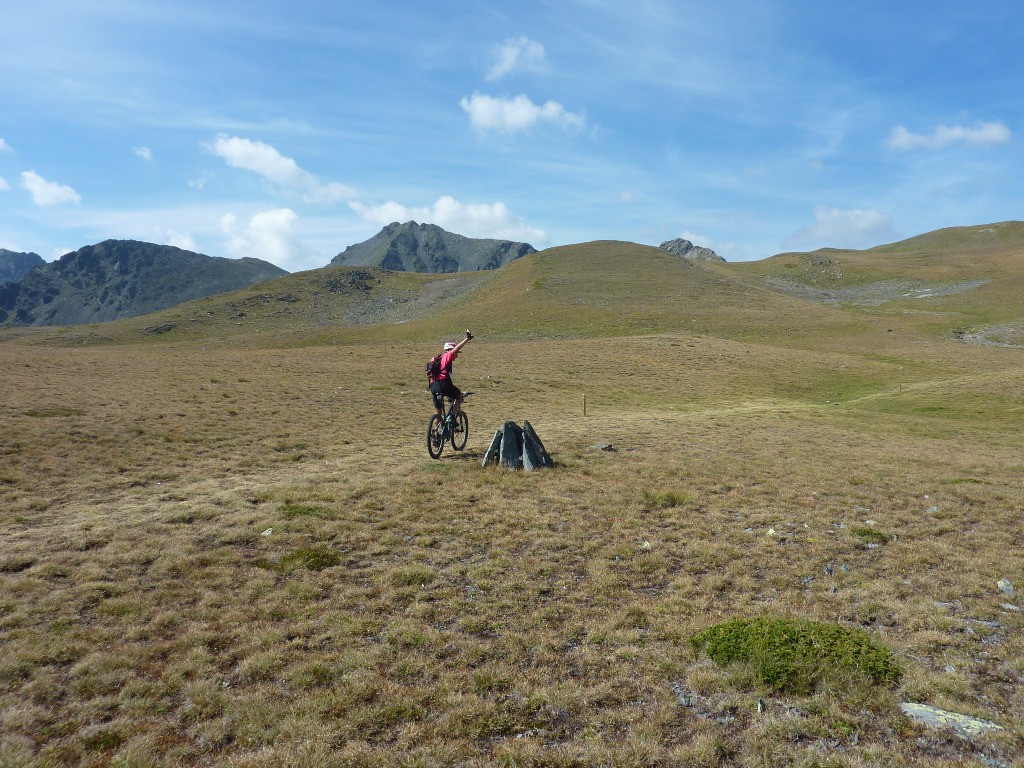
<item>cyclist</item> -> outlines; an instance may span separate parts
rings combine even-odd
[[[460,389],[453,384],[451,378],[453,363],[458,356],[461,350],[473,337],[471,333],[467,328],[465,338],[459,342],[446,342],[440,357],[438,373],[430,382],[430,390],[432,394],[436,412],[439,417],[443,418],[443,397],[447,396],[453,400],[454,404],[453,414],[458,412],[463,401],[463,395]]]

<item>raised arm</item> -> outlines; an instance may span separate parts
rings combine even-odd
[[[473,337],[472,333],[467,328],[466,334],[464,339],[457,343],[454,349],[454,352],[460,352],[463,346],[470,341]]]

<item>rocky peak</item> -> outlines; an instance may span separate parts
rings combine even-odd
[[[449,232],[434,224],[421,224],[412,221],[404,223],[392,222],[371,239],[348,247],[332,260],[332,264],[354,266],[371,266],[390,270],[435,273],[445,273],[496,269],[535,250],[530,244],[506,240],[470,238]]]
[[[7,282],[21,280],[32,268],[46,263],[38,254],[30,252],[16,252],[0,248],[0,284]]]
[[[658,247],[677,256],[691,260],[699,260],[725,262],[725,259],[717,254],[712,250],[708,248],[694,245],[691,241],[681,238],[677,238],[663,243]]]

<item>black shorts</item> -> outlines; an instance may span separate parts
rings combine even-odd
[[[449,378],[433,382],[430,386],[430,392],[432,393],[434,404],[436,409],[443,409],[443,402],[442,398],[446,396],[454,400],[458,400],[462,395],[461,390],[454,385]]]

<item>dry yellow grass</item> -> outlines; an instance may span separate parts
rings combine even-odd
[[[732,766],[1019,765],[1024,740],[1021,600],[996,586],[1004,578],[1024,588],[1019,538],[1024,480],[1020,451],[1024,351],[955,343],[948,333],[961,316],[994,317],[990,291],[917,305],[853,309],[813,305],[768,291],[743,267],[691,267],[648,247],[594,242],[531,256],[492,276],[414,276],[329,269],[117,324],[0,333],[0,766],[542,766]],[[764,690],[745,667],[720,669],[691,651],[687,638],[718,621],[764,614],[804,618],[862,628],[895,653],[905,673],[897,689],[873,689],[852,678],[797,698]],[[457,363],[456,383],[474,391],[468,450],[431,461],[424,442],[430,406],[420,370],[437,342],[469,324],[480,334]],[[479,467],[490,434],[506,419],[531,420],[556,460],[555,470],[526,474]],[[912,725],[898,709],[908,699],[995,721],[1005,730],[972,744]]]
[[[671,333],[617,338],[472,342],[457,366],[457,383],[477,392],[467,405],[472,421],[468,450],[431,462],[423,442],[429,406],[419,370],[431,346],[400,341],[289,348],[203,342],[45,348],[17,338],[2,344],[0,507],[0,765],[851,765],[977,765],[981,753],[1011,765],[1023,744],[1021,618],[995,584],[1005,577],[1024,587],[1019,537],[1023,474],[1018,441],[1024,359],[1019,352],[884,337],[870,352],[813,350]],[[899,657],[906,674],[899,690],[824,690],[797,700],[761,690],[740,670],[719,670],[688,650],[687,637],[720,620],[763,613],[797,616],[867,628]],[[554,471],[519,474],[478,466],[490,433],[506,419],[531,420],[558,462]],[[896,709],[904,697],[1000,722],[1007,730],[979,746],[922,733]],[[684,687],[699,703],[680,704]]]

